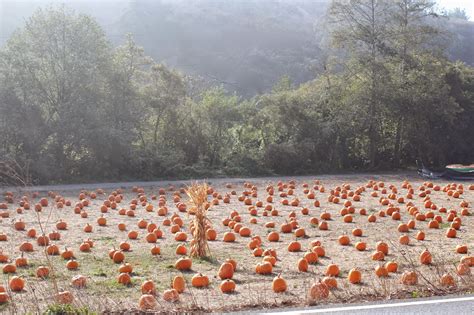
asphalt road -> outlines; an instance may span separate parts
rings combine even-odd
[[[318,307],[302,309],[292,309],[276,311],[274,310],[267,312],[254,312],[269,315],[304,314],[357,315],[401,315],[408,314],[413,315],[418,314],[441,315],[448,315],[452,314],[459,315],[474,315],[474,295],[451,297],[453,296],[444,297],[439,297],[426,299],[406,300],[399,300],[387,302],[379,302],[359,304],[345,304]]]

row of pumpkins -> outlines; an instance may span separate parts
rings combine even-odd
[[[354,193],[348,184],[331,191],[327,201],[337,203],[349,197],[355,202],[360,201],[362,192],[367,188],[373,188],[372,197],[378,197],[377,190],[382,194],[388,193],[381,183],[370,181],[366,187],[359,187]],[[260,237],[254,235],[248,245],[254,256],[264,256],[263,261],[256,266],[255,271],[259,274],[271,274],[273,267],[277,262],[276,251],[271,249],[262,250]],[[332,264],[327,267],[326,276],[323,280],[313,284],[308,294],[314,299],[327,298],[331,289],[337,287],[338,265]],[[232,279],[237,263],[231,259],[221,266],[218,273],[222,281],[220,288],[223,293],[231,293],[237,287]],[[308,270],[308,264],[317,263],[318,257],[326,255],[320,241],[311,242],[312,248],[298,262],[298,270],[304,272]],[[142,296],[139,302],[139,308],[146,309],[156,307],[155,288],[153,281],[145,281],[142,285]],[[250,197],[257,198],[257,190],[255,186],[246,183],[247,190],[237,199],[249,206],[249,214],[254,217],[258,215],[257,209],[263,207],[263,203],[258,201],[254,203]],[[163,299],[176,302],[186,286],[184,277],[178,275],[173,281],[171,288],[163,293]],[[139,201],[150,213],[154,207],[148,203],[143,188],[133,188],[139,198],[132,200],[129,210],[120,209],[119,214],[133,216]],[[251,237],[251,229],[241,225],[238,213],[234,211],[223,223],[243,237]],[[386,198],[380,198],[380,203],[388,208],[386,212],[395,220],[399,219],[399,208],[394,207],[388,200],[396,200],[399,204],[404,203],[403,197],[396,198],[396,187],[390,186],[391,194]],[[183,224],[180,216],[176,214],[164,221],[164,225],[171,225],[176,241],[187,241],[186,233],[179,231]],[[139,228],[146,228],[148,233],[145,239],[151,244],[163,235],[161,231],[155,224],[141,220],[138,224]],[[87,194],[92,200],[104,192],[100,190],[96,193],[81,193],[79,202],[75,205],[74,212],[87,218],[86,208],[88,204]],[[292,222],[281,225],[281,232],[286,233],[294,231],[296,237],[305,236],[304,229],[297,226],[295,212],[291,212],[289,217]],[[439,191],[440,187],[425,183],[420,189],[419,197],[424,197],[424,207],[436,211],[436,207],[429,199],[430,190]],[[47,254],[59,254],[59,249],[53,245],[49,245],[49,239],[60,239],[53,231],[53,235],[42,235],[37,238],[38,245],[47,247]],[[113,193],[104,203],[100,210],[104,213],[116,208],[123,198],[120,191]],[[122,242],[119,250],[112,249],[108,254],[115,263],[122,263],[125,259],[124,252],[130,249],[128,242]],[[118,282],[124,284],[131,283],[130,274],[134,267],[125,262],[119,268]],[[376,268],[375,273],[379,278],[398,271],[398,264],[392,261]],[[467,275],[474,264],[474,257],[467,256],[462,258],[457,270],[459,275]],[[67,260],[66,268],[76,270],[79,266],[72,251],[66,248],[60,255]],[[287,281],[280,274],[273,279],[272,286],[273,291],[278,293],[287,291]],[[287,184],[280,182],[277,186],[281,197],[286,197],[294,193],[295,183],[291,182]],[[15,273],[16,266],[21,267],[27,264],[23,255],[15,260],[15,264],[6,264],[3,268],[3,273]],[[192,287],[208,287],[209,277],[197,273],[191,280]],[[404,272],[401,277],[401,283],[412,285],[417,283],[417,273],[413,270]],[[429,223],[440,221],[428,213],[424,219],[414,205],[410,202],[406,208],[417,220],[422,221],[427,218],[435,218]],[[463,193],[463,185],[451,185],[443,188],[447,195],[457,198]],[[388,252],[388,245],[380,241],[372,259],[381,261]],[[13,276],[9,282],[10,290],[16,292],[24,289],[24,279]],[[347,199],[341,214],[345,223],[353,222],[349,218],[355,209]],[[160,189],[158,216],[167,215],[165,191]],[[355,284],[361,282],[362,273],[355,267],[348,273],[348,282]],[[176,262],[175,267],[179,270],[191,270],[192,259],[183,257]],[[223,197],[211,190],[209,194],[213,196],[211,203],[217,205],[222,198],[225,203],[229,203],[230,195],[236,195],[235,191]],[[64,303],[72,303],[73,297],[69,291],[58,293],[57,300]],[[321,230],[326,228],[320,225],[331,218],[329,212],[322,212],[320,224],[316,218],[311,218],[311,223],[318,225]],[[86,277],[79,275],[72,278],[72,285],[76,287],[85,287]],[[174,201],[179,212],[186,212],[186,205],[180,201],[179,194],[174,193]],[[55,200],[58,208],[72,204],[63,198],[50,193]],[[451,275],[445,273],[440,280],[443,285],[454,285],[455,281]],[[426,249],[420,256],[420,263],[431,264],[431,254]],[[33,207],[37,212],[48,206],[48,199],[43,198]],[[49,267],[41,266],[37,268],[37,277],[48,277]],[[275,208],[267,204],[262,216],[277,216]],[[297,240],[288,245],[288,251],[301,251],[301,245]],[[30,208],[27,198],[22,198],[17,213]],[[266,189],[268,195],[266,202],[273,203],[274,187],[269,185]],[[94,245],[91,240],[85,240],[79,250],[86,252]],[[269,242],[279,241],[278,232],[272,231],[266,236]],[[300,206],[299,199],[290,200],[282,199],[282,205]],[[408,189],[406,199],[412,199],[414,191],[408,183],[404,182],[402,187]],[[217,232],[209,226],[207,236],[209,240],[216,240]],[[302,184],[308,199],[315,199],[314,192],[309,190],[307,184]],[[0,302],[9,301],[4,287],[0,286]],[[236,239],[232,231],[224,234],[223,241],[231,242]],[[350,241],[345,234],[339,238],[340,245],[348,245]],[[25,230],[25,224],[20,220],[15,223],[15,230]],[[67,222],[60,221],[55,225],[58,230],[67,229]],[[467,201],[460,204],[463,209],[461,215],[469,215]],[[178,245],[176,254],[186,255],[186,246]],[[452,209],[447,220],[456,222],[456,214]],[[324,192],[325,188],[316,182],[312,189]],[[131,230],[128,234],[130,239],[136,239],[139,233]],[[150,251],[154,256],[160,253],[159,247],[155,245]],[[100,217],[97,222],[101,227],[107,224],[105,217]],[[92,232],[92,226],[88,223],[84,228],[84,232],[88,233]],[[467,245],[456,249],[460,253],[467,253]],[[363,231],[354,228],[353,236],[361,236]],[[33,248],[22,244],[20,250],[27,252]],[[30,237],[37,236],[33,228],[26,233]],[[13,194],[6,194],[6,201],[12,203]],[[365,246],[359,242],[355,247],[359,250],[365,250]],[[309,212],[306,207],[300,211],[306,216]],[[117,229],[126,230],[125,224],[121,223]],[[256,218],[252,218],[248,223],[256,224]],[[413,228],[414,224],[410,221],[406,227]],[[271,222],[267,222],[266,227],[274,227]],[[399,232],[406,231],[402,223]],[[0,235],[0,240],[6,240],[6,235]],[[451,230],[457,230],[453,226],[447,233],[448,238]],[[0,209],[6,209],[5,204],[0,204]],[[319,207],[319,201],[315,200],[314,205]],[[438,212],[444,212],[442,207]],[[369,222],[375,221],[369,217]],[[360,210],[362,216],[366,214]],[[156,200],[156,196],[151,197]]]

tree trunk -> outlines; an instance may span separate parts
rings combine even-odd
[[[371,37],[372,35],[371,52],[371,96],[369,108],[369,117],[370,121],[369,130],[369,152],[370,168],[375,168],[376,164],[377,150],[377,139],[376,116],[375,118],[377,92],[376,91],[377,86],[376,67],[376,50],[377,52],[376,43],[376,27],[375,23],[376,19],[375,10],[375,1],[373,0],[371,3]]]
[[[154,147],[157,148],[158,144],[158,132],[160,119],[160,115],[158,114],[155,121],[153,137]]]
[[[401,116],[398,119],[396,129],[395,141],[394,154],[394,159],[393,163],[394,167],[400,167],[401,151],[402,134],[403,130],[403,120]]]

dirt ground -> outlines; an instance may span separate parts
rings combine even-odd
[[[14,203],[8,204],[8,216],[0,220],[0,232],[7,235],[8,241],[0,242],[0,249],[12,260],[21,255],[19,245],[28,240],[35,247],[33,252],[24,254],[30,266],[17,269],[16,274],[3,274],[1,282],[7,288],[9,277],[21,275],[26,281],[25,291],[18,293],[10,292],[11,302],[0,306],[0,311],[7,313],[40,313],[53,301],[55,281],[59,290],[70,290],[75,298],[74,304],[98,312],[136,310],[141,293],[140,286],[144,280],[152,279],[157,287],[158,311],[225,311],[307,305],[315,302],[308,298],[308,290],[315,281],[324,277],[326,268],[331,263],[339,265],[338,289],[332,291],[328,299],[316,303],[328,303],[421,296],[457,292],[474,292],[474,276],[456,276],[456,266],[465,254],[458,254],[455,249],[457,245],[467,245],[471,256],[474,249],[474,221],[473,216],[474,190],[468,190],[474,182],[456,182],[465,188],[459,198],[450,197],[442,190],[450,182],[437,180],[432,183],[441,187],[440,191],[431,190],[430,199],[438,208],[432,211],[443,219],[439,229],[428,229],[428,221],[416,221],[416,227],[407,233],[410,239],[410,245],[401,245],[398,240],[401,234],[397,229],[401,222],[406,223],[413,218],[408,212],[406,203],[411,202],[423,213],[427,212],[419,188],[426,181],[409,174],[391,175],[349,175],[279,178],[207,180],[214,190],[223,196],[230,194],[230,204],[219,200],[219,204],[211,207],[208,215],[218,233],[217,240],[209,242],[212,256],[208,259],[193,259],[192,271],[183,273],[189,284],[177,303],[164,302],[160,294],[169,287],[173,277],[182,273],[173,268],[179,256],[174,252],[178,244],[168,226],[162,226],[163,220],[177,212],[185,223],[182,230],[188,232],[187,248],[191,237],[188,225],[191,219],[186,213],[179,212],[173,201],[172,185],[177,190],[187,182],[138,183],[143,187],[149,203],[153,205],[153,212],[148,212],[139,204],[133,217],[119,214],[119,209],[128,209],[132,199],[137,198],[137,193],[131,190],[137,183],[47,187],[73,204],[59,209],[52,198],[39,214],[33,207],[42,197],[48,197],[48,191],[40,191],[39,196],[33,199],[30,192],[14,190]],[[26,230],[34,227],[41,234],[37,213],[46,235],[54,230],[57,220],[67,221],[67,230],[60,231],[61,239],[53,242],[62,250],[66,247],[72,249],[80,265],[78,270],[70,271],[66,268],[66,261],[59,256],[49,256],[55,275],[45,280],[35,277],[36,267],[48,264],[43,250],[33,239],[27,237]],[[262,261],[262,257],[254,257],[247,245],[251,238],[238,236],[234,243],[222,242],[224,233],[231,230],[221,222],[236,210],[240,215],[242,224],[250,228],[253,236],[258,235],[263,239],[262,248],[276,249],[278,259],[271,275],[257,275],[254,266]],[[348,183],[351,192],[371,181],[384,182],[385,195],[379,187],[377,198],[371,196],[373,188],[366,187],[359,202],[351,201],[355,210],[352,223],[345,223],[340,213],[345,199],[336,204],[328,201],[331,190]],[[115,264],[108,256],[109,250],[127,240],[131,245],[131,251],[125,253],[126,261],[134,267],[131,286],[123,286],[117,282],[119,264]],[[218,268],[228,258],[236,259],[238,266],[233,278],[237,286],[234,294],[222,294],[219,289]],[[306,273],[298,271],[297,263],[314,240],[320,240],[326,252]],[[398,189],[397,197],[405,197],[404,204],[389,200],[400,209],[401,221],[393,220],[390,216],[380,217],[378,211],[387,209],[387,205],[381,205],[379,197],[388,197],[390,184]],[[150,251],[154,244],[145,242],[146,229],[140,229],[136,224],[143,219],[161,226],[164,236],[155,243],[161,248],[161,255],[151,256]],[[250,216],[247,205],[237,199],[245,189],[244,182],[257,186],[257,197],[252,199],[252,204],[259,200],[263,202],[263,208],[257,207],[258,215]],[[84,208],[88,215],[85,219],[73,211],[82,187],[91,192],[102,186],[105,192],[90,200],[90,205]],[[298,206],[282,205],[277,185],[280,180],[287,184],[290,179],[296,182],[295,194],[286,198],[290,201],[297,197],[300,202]],[[442,207],[455,210],[463,222],[455,238],[447,238],[445,234],[451,223],[447,221],[447,214],[439,211]],[[298,239],[293,233],[281,234],[280,227],[294,210],[299,227],[305,228],[306,236]],[[123,198],[116,209],[108,209],[108,213],[101,213],[100,208],[111,193],[123,186]],[[388,261],[396,261],[399,265],[398,273],[392,273],[386,278],[378,278],[373,271],[375,267]],[[402,285],[399,280],[403,271],[415,268],[419,273],[419,284],[414,286]],[[378,241],[385,241],[389,246],[389,253],[383,262],[372,261],[371,256]],[[265,188],[269,185],[275,186],[272,207],[278,210],[278,216],[262,216],[268,194]],[[152,200],[153,195],[159,196],[159,188],[166,188],[168,216],[158,216],[158,200]],[[191,288],[190,278],[199,272],[210,277],[211,285],[204,289]],[[321,222],[320,214],[324,211],[331,213],[328,230],[321,230],[310,224],[310,218],[315,217]],[[272,292],[272,279],[279,274],[288,282],[287,292],[278,294]],[[362,273],[362,283],[357,285],[348,283],[347,276],[351,268],[358,268]],[[454,276],[457,287],[445,288],[439,284],[439,277],[447,272]],[[70,286],[71,278],[79,274],[87,276],[87,288],[77,289]],[[426,266],[420,264],[418,257],[425,248],[433,254],[433,264]],[[17,213],[18,203],[23,195],[29,195],[32,210],[27,210]],[[89,253],[80,252],[79,246],[86,239],[91,239],[95,244]],[[302,244],[302,252],[288,252],[289,242],[297,240]],[[411,200],[406,198],[407,192],[401,185],[406,179],[415,191]],[[280,232],[279,242],[268,242],[267,235],[271,230]],[[344,234],[350,237],[350,246],[341,246],[337,239]],[[467,201],[471,215],[460,215],[462,201]],[[26,223],[25,231],[16,231],[13,224],[20,219]],[[366,251],[357,251],[353,245],[360,240],[367,243]],[[129,240],[127,235],[130,230],[139,231],[138,240]],[[350,232],[355,228],[361,228],[364,233],[362,237],[354,237]],[[304,192],[304,182],[317,199],[309,199]],[[96,221],[102,214],[107,220],[107,226],[99,226]],[[422,229],[426,234],[425,240],[419,241],[414,237]],[[88,223],[94,227],[92,233],[84,233],[83,228]],[[319,180],[318,188],[324,185],[324,193],[314,189],[315,180]],[[367,222],[370,214],[377,216],[376,223]],[[264,227],[269,220],[275,222],[275,228]],[[125,223],[127,228],[121,232],[117,227],[119,223]],[[303,215],[301,211],[305,207],[309,209],[309,215]],[[320,207],[314,207],[314,200],[320,200]],[[366,216],[359,213],[361,208],[367,209]],[[187,202],[187,196],[181,192],[182,201]],[[248,223],[254,217],[258,220],[256,224]]]

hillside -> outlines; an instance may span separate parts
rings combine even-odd
[[[79,12],[94,16],[106,31],[111,41],[115,44],[122,42],[126,33],[132,33],[140,45],[144,46],[146,52],[156,60],[177,68],[185,73],[201,77],[212,84],[222,84],[227,89],[248,96],[268,91],[281,76],[288,75],[296,83],[304,82],[314,77],[324,59],[324,47],[321,43],[325,37],[323,22],[329,0],[259,0],[244,0],[228,1],[206,0],[193,1],[177,0],[105,1],[77,0],[68,2],[67,6]],[[0,44],[5,42],[15,28],[19,27],[36,8],[64,2],[53,0],[11,1],[2,1],[1,16]],[[448,29],[454,33],[454,42],[450,54],[453,59],[460,59],[471,65],[474,65],[474,23],[454,20],[448,22]]]

